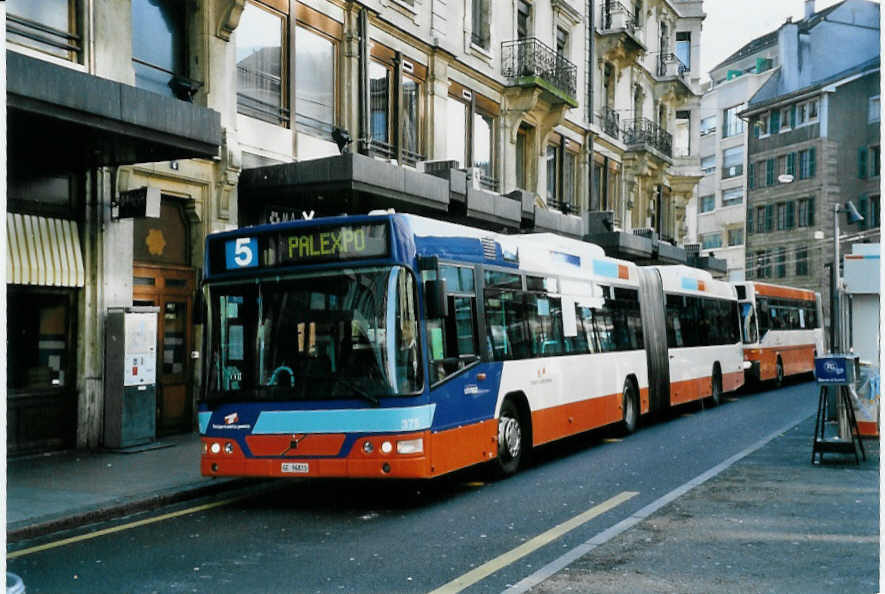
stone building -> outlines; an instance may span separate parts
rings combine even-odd
[[[715,261],[692,258],[674,244],[685,234],[684,207],[698,179],[699,67],[702,1],[646,0],[629,3],[581,0],[366,0],[8,0],[7,5],[9,137],[9,454],[73,447],[96,447],[103,444],[105,317],[109,307],[159,306],[157,427],[160,434],[193,430],[195,397],[200,391],[202,322],[199,287],[205,235],[236,226],[381,208],[419,213],[503,232],[549,231],[600,242],[609,253],[643,262],[721,265]],[[160,217],[120,217],[114,207],[121,195],[140,189],[159,198]]]
[[[853,241],[878,241],[880,218],[880,77],[879,4],[862,0],[847,0],[815,14],[811,1],[804,21],[784,24],[778,31],[778,69],[750,100],[742,114],[750,130],[747,157],[747,279],[769,279],[778,283],[813,289],[822,294],[828,319],[831,267],[834,255],[833,216],[840,216],[840,243],[844,254]],[[859,224],[849,224],[845,214],[845,201],[851,201],[866,219]]]

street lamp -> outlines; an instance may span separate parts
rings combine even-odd
[[[841,291],[840,265],[839,218],[839,213],[845,210],[848,224],[853,224],[865,219],[857,210],[851,201],[846,201],[844,206],[837,203],[833,205],[834,217],[833,221],[834,231],[834,243],[833,282],[831,300],[833,307],[833,317],[832,321],[833,333],[833,343],[831,347],[831,352],[843,352],[841,330],[841,305],[840,301]]]

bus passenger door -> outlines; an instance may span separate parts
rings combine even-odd
[[[650,412],[664,409],[669,405],[670,395],[670,380],[666,325],[664,314],[665,301],[660,273],[655,269],[639,267],[638,269],[640,283],[639,296],[648,371]]]

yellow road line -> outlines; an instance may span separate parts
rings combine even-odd
[[[429,594],[454,594],[459,592],[553,541],[605,512],[610,510],[625,502],[639,493],[625,491],[605,501],[537,536],[519,546],[480,566],[433,591]]]
[[[621,438],[605,438],[607,439],[603,439],[604,443],[619,443],[623,441]]]
[[[137,527],[207,510],[223,506],[247,497],[240,496],[225,500],[201,505],[117,526],[52,542],[7,553],[7,560],[87,540]]]

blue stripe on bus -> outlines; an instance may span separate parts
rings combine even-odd
[[[580,268],[581,264],[581,260],[580,256],[554,251],[550,251],[551,255],[554,262],[559,262],[570,265],[575,267]]]
[[[261,412],[252,430],[252,434],[309,433],[389,432],[418,431],[428,429],[432,423],[436,404],[430,404],[414,407],[363,409],[268,411]]]
[[[198,413],[199,430],[201,435],[205,435],[207,429],[212,415],[212,411],[208,411],[204,412],[202,411]]]
[[[689,278],[683,277],[681,280],[681,288],[689,290],[698,290],[698,283],[696,279]]]
[[[613,262],[609,262],[598,260],[593,260],[593,271],[595,275],[614,278],[618,278],[618,265]]]

